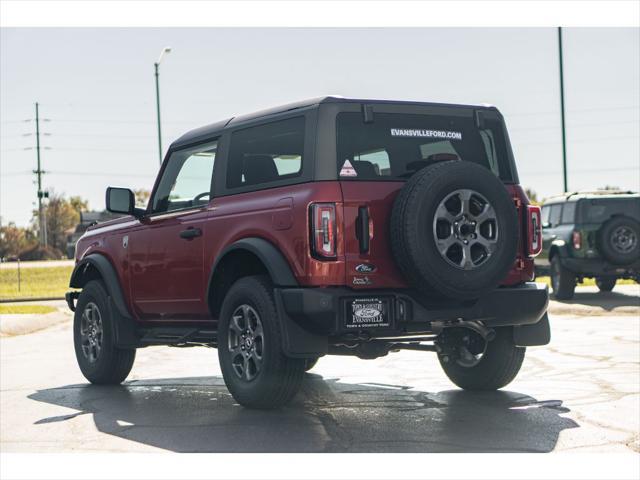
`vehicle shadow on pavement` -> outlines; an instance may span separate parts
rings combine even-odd
[[[614,291],[610,292],[583,292],[576,290],[573,298],[569,300],[556,300],[557,302],[566,304],[592,306],[601,308],[607,311],[611,311],[619,307],[640,307],[640,297],[628,294],[619,293]]]
[[[289,407],[273,411],[250,410],[237,405],[226,389],[221,377],[202,377],[132,381],[120,386],[71,385],[38,391],[28,397],[33,400],[74,409],[79,413],[39,419],[37,425],[68,421],[80,415],[92,414],[97,431],[155,447],[177,452],[548,452],[554,449],[561,430],[578,427],[574,421],[560,415],[569,411],[559,400],[539,401],[527,395],[508,391],[486,392],[467,392],[459,390],[428,392],[413,390],[406,386],[344,383],[335,378],[326,379],[318,375],[307,374],[301,392]]]

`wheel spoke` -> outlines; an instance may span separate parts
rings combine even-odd
[[[471,214],[472,217],[474,218],[478,225],[480,225],[487,220],[496,220],[496,214],[494,209],[491,205],[487,203],[484,207],[481,213],[475,216]]]
[[[463,253],[460,265],[465,269],[472,268],[474,265],[471,254],[471,245],[469,244],[463,244],[462,247],[462,251]]]
[[[470,215],[470,203],[471,197],[473,192],[470,190],[468,190],[464,189],[466,190],[462,190],[458,193],[461,203],[461,213],[465,215]]]
[[[437,209],[436,212],[436,219],[442,219],[447,220],[451,224],[454,220],[454,215],[450,213],[445,204],[446,203],[441,203]]]
[[[253,376],[250,371],[250,357],[248,356],[244,356],[243,360],[243,364],[244,372],[243,372],[245,380],[249,381],[253,379]]]
[[[233,315],[229,327],[229,329],[238,335],[242,334],[243,330],[245,329],[241,326],[242,316],[240,315]]]
[[[488,254],[492,254],[494,252],[496,244],[497,244],[497,239],[489,239],[485,238],[481,235],[478,235],[476,239],[472,242],[472,245],[478,244],[482,246]]]
[[[454,236],[452,235],[445,239],[437,239],[436,241],[437,247],[441,254],[446,255],[450,247],[456,243],[459,243],[459,240]]]

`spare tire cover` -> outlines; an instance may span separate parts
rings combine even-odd
[[[633,219],[625,216],[615,216],[606,221],[599,231],[597,236],[598,246],[601,253],[607,260],[616,265],[626,265],[634,262],[640,260],[640,224]]]
[[[427,166],[412,176],[399,193],[394,203],[390,225],[392,251],[398,266],[410,285],[417,290],[427,295],[435,293],[457,299],[475,299],[498,287],[514,264],[519,240],[517,212],[513,199],[499,179],[485,167],[466,161],[447,161]]]

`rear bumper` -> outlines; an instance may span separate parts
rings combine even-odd
[[[640,260],[630,265],[614,265],[602,259],[583,259],[567,257],[562,257],[561,264],[566,268],[577,275],[588,276],[613,276],[623,278],[638,278],[640,275]]]
[[[370,337],[396,335],[409,335],[421,332],[435,332],[434,324],[447,324],[462,320],[481,321],[485,326],[492,327],[530,325],[538,322],[546,312],[548,304],[548,289],[546,285],[531,283],[526,283],[517,287],[499,288],[477,300],[469,302],[443,302],[425,301],[412,292],[401,290],[356,291],[346,288],[289,288],[277,290],[278,300],[284,311],[294,322],[305,330],[317,335],[332,336],[353,335],[355,330],[346,328],[346,319],[353,301],[375,297],[387,301],[389,306],[389,326],[384,328],[363,329]]]

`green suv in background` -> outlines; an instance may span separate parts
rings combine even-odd
[[[586,278],[595,278],[600,291],[608,292],[613,289],[618,279],[634,279],[637,283],[640,278],[640,194],[631,192],[599,191],[597,192],[571,193],[549,199],[542,205],[543,251],[535,260],[537,272],[550,274],[553,296],[558,299],[569,299],[573,297],[576,283],[581,282]]]

